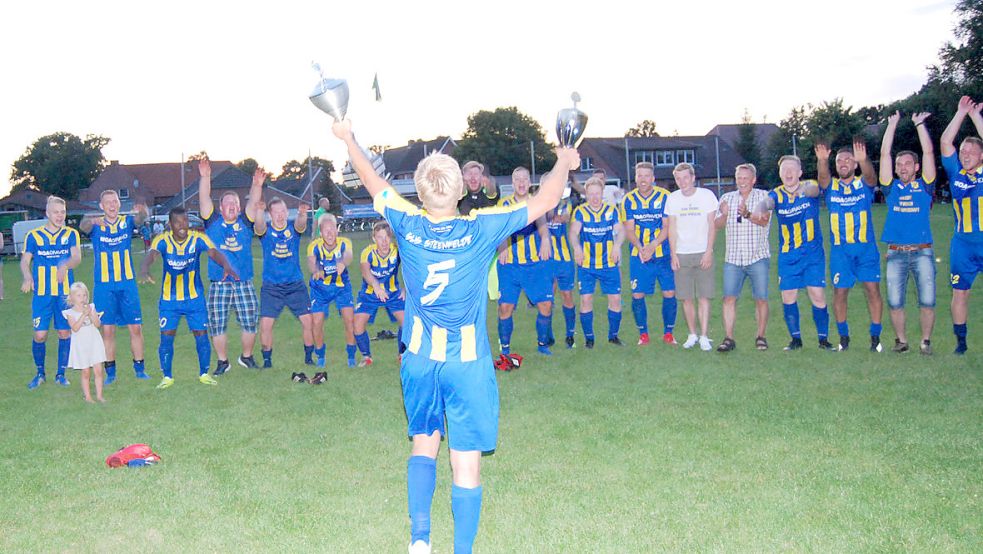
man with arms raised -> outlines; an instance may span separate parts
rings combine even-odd
[[[668,344],[675,344],[673,333],[677,312],[675,293],[675,280],[670,261],[669,244],[666,240],[667,233],[664,229],[664,213],[669,191],[654,185],[654,165],[649,162],[639,162],[635,167],[635,178],[636,188],[627,194],[622,201],[621,208],[626,240],[630,243],[630,280],[632,291],[632,310],[640,335],[638,345],[649,345],[646,296],[654,294],[656,281],[662,293],[663,341]]]
[[[847,315],[849,293],[856,281],[863,283],[870,317],[870,351],[879,352],[883,349],[880,340],[883,304],[879,288],[880,278],[880,260],[873,229],[871,210],[876,176],[874,168],[867,155],[866,146],[862,139],[855,139],[852,150],[848,147],[841,148],[835,158],[837,177],[832,179],[828,165],[830,147],[821,143],[816,145],[819,188],[824,193],[829,212],[831,241],[830,256],[830,268],[834,289],[834,313],[840,340],[839,350],[849,349],[850,337]],[[861,177],[854,175],[859,164]]]
[[[935,285],[936,270],[930,219],[936,173],[933,146],[925,123],[928,113],[917,113],[912,116],[922,149],[923,166],[919,165],[918,155],[911,151],[900,151],[893,160],[894,169],[892,174],[892,144],[901,113],[896,112],[889,117],[881,149],[880,180],[888,208],[882,238],[888,247],[886,271],[887,297],[891,320],[896,336],[893,352],[902,353],[909,351],[904,308],[909,274],[913,275],[917,291],[920,313],[921,333],[920,352],[927,355],[932,353],[931,336],[935,321],[936,290]]]
[[[983,135],[982,104],[977,104],[965,95],[959,102],[957,112],[943,133],[941,139],[942,162],[949,179],[955,222],[955,230],[950,249],[950,281],[953,291],[951,306],[954,333],[958,342],[954,354],[961,355],[967,351],[967,323],[969,294],[973,283],[979,272],[983,270],[983,185],[983,140],[978,136],[967,136],[956,151],[955,140],[967,113],[973,122],[979,135]]]
[[[258,368],[253,356],[258,320],[258,303],[253,281],[252,239],[254,235],[254,221],[263,215],[262,206],[262,187],[267,175],[260,167],[255,170],[244,213],[241,208],[240,199],[235,191],[227,191],[221,195],[217,211],[211,197],[211,168],[208,158],[202,158],[199,162],[199,199],[200,213],[205,223],[205,232],[212,241],[223,253],[239,276],[238,280],[224,279],[221,266],[211,259],[208,264],[209,288],[207,298],[208,330],[216,351],[217,363],[214,375],[221,376],[229,369],[228,344],[226,332],[230,310],[234,306],[241,331],[242,354],[238,357],[239,365],[249,368]]]
[[[23,279],[21,290],[25,293],[32,293],[32,319],[34,332],[32,346],[32,351],[37,373],[27,387],[32,390],[45,382],[45,365],[47,332],[52,320],[58,336],[58,362],[55,382],[62,386],[70,386],[65,374],[70,352],[70,327],[62,312],[65,308],[70,286],[74,281],[73,269],[81,262],[80,239],[78,231],[65,226],[66,202],[58,196],[48,196],[46,210],[47,221],[43,226],[33,230],[27,235],[20,265]]]
[[[93,302],[101,318],[103,339],[106,353],[105,372],[105,385],[112,384],[116,379],[116,327],[125,324],[128,328],[135,376],[140,379],[150,379],[145,370],[141,306],[132,256],[131,243],[134,230],[143,228],[148,217],[147,206],[135,203],[135,215],[119,214],[121,203],[117,192],[113,189],[103,190],[100,196],[100,208],[104,211],[102,216],[84,218],[80,224],[80,230],[89,235],[95,260]]]
[[[768,225],[771,210],[775,210],[779,231],[778,277],[783,305],[783,314],[791,339],[786,351],[802,349],[799,311],[797,302],[798,290],[805,287],[812,304],[812,312],[817,331],[819,348],[823,350],[835,350],[828,340],[829,319],[825,295],[825,277],[826,267],[819,216],[819,187],[814,183],[801,182],[802,169],[801,160],[795,155],[784,155],[779,160],[779,176],[783,184],[769,192],[767,198],[759,204],[752,215],[752,222],[761,226]]]
[[[334,123],[333,132],[346,143],[355,170],[373,198],[375,207],[393,227],[402,262],[406,297],[404,340],[408,346],[400,364],[404,404],[413,445],[408,465],[408,500],[411,523],[410,553],[430,552],[430,508],[436,480],[436,460],[446,417],[453,481],[451,500],[455,523],[454,552],[469,553],[477,533],[481,502],[480,465],[482,452],[495,449],[497,440],[498,394],[485,325],[488,266],[502,240],[543,216],[559,202],[569,170],[580,164],[575,149],[558,149],[558,161],[548,181],[526,203],[471,212],[459,217],[456,204],[463,191],[463,180],[458,164],[447,155],[435,154],[423,159],[415,172],[415,183],[424,211],[405,201],[378,175],[353,138],[350,120]]]

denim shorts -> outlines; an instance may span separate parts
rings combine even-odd
[[[768,300],[770,258],[763,258],[747,266],[741,266],[725,262],[723,269],[723,297],[739,297],[746,279],[751,278],[752,295],[755,300]]]
[[[914,275],[914,279],[917,290],[919,306],[925,308],[934,308],[936,303],[936,276],[935,257],[933,248],[924,248],[919,250],[909,251],[892,250],[888,249],[886,269],[887,301],[890,309],[895,310],[904,308],[909,275]]]

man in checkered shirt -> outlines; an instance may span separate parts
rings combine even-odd
[[[766,350],[768,346],[765,337],[767,322],[769,316],[768,293],[770,260],[769,239],[770,219],[763,227],[750,222],[751,208],[757,206],[768,196],[766,191],[754,188],[756,181],[756,169],[753,164],[748,163],[737,166],[735,176],[737,190],[722,195],[715,223],[718,228],[726,228],[726,251],[723,272],[723,318],[726,336],[717,349],[720,353],[735,349],[734,331],[737,298],[740,294],[745,280],[750,277],[756,308],[757,331],[756,346],[759,350]]]

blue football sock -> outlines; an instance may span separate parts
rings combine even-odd
[[[454,554],[470,554],[477,534],[481,509],[482,491],[481,485],[470,490],[453,484],[451,494],[452,508],[454,523]]]
[[[309,364],[313,362],[314,345],[306,345],[305,343],[304,347],[305,359],[305,363]]]
[[[511,316],[505,319],[499,319],[498,324],[498,329],[500,345],[503,350],[503,352],[510,349],[511,335],[512,337],[514,322]]]
[[[617,337],[619,332],[622,315],[620,311],[616,312],[609,309],[608,312],[609,332],[608,336],[609,340]]]
[[[535,323],[537,334],[537,338],[539,345],[544,345],[548,344],[550,332],[550,326],[551,318],[547,314],[546,316],[537,313],[536,323]]]
[[[432,501],[435,489],[436,479],[436,460],[425,456],[413,456],[408,459],[407,468],[408,505],[411,528],[411,544],[419,539],[430,544],[430,522]]]
[[[315,347],[314,352],[315,356],[320,360],[325,358],[326,350],[326,345],[323,344],[319,347]]]
[[[367,332],[363,332],[363,333],[355,335],[355,339],[357,347],[363,357],[371,357],[370,342],[369,334]]]
[[[108,360],[104,364],[104,369],[107,377],[111,377],[115,376],[116,372],[116,362]]]
[[[38,375],[45,375],[46,342],[42,342],[32,341],[32,353]]]
[[[550,315],[546,316],[548,320],[546,328],[546,333],[547,343],[555,341],[552,323],[553,323],[553,310],[551,310]]]
[[[565,325],[566,336],[573,336],[575,332],[576,322],[576,311],[575,307],[571,307],[563,306],[563,310]]]
[[[140,373],[145,372],[145,361],[142,359],[138,360],[134,359],[133,362],[133,368],[135,373]]]
[[[797,303],[785,304],[783,302],[783,313],[787,328],[792,338],[801,338],[799,309]]]
[[[814,322],[816,326],[819,340],[824,340],[828,338],[829,324],[829,313],[827,307],[819,308],[813,306],[812,311]]]
[[[71,339],[67,338],[63,339],[59,337],[58,342],[58,364],[57,375],[64,375],[65,372],[68,365],[70,350]]]
[[[594,340],[593,317],[593,311],[589,312],[582,312],[580,315],[581,325],[586,339]]]
[[[357,348],[355,344],[346,344],[346,351],[347,357],[349,361],[354,362],[356,354]]]
[[[837,321],[836,323],[838,334],[842,337],[846,336],[847,338],[850,334],[848,321],[841,322]]]
[[[272,352],[273,352],[272,348],[268,350],[261,350],[261,354],[264,361],[266,363],[271,365],[272,363]]]
[[[199,371],[200,375],[207,374],[209,369],[211,354],[211,345],[206,334],[194,336],[196,352],[197,352],[199,364]]]
[[[878,337],[882,334],[882,323],[870,323],[870,335]]]
[[[162,334],[158,351],[161,368],[164,377],[172,378],[172,364],[174,352],[175,335]]]
[[[953,330],[956,337],[963,340],[967,337],[967,324],[953,324]]]
[[[645,298],[632,298],[631,307],[640,334],[648,334],[647,319],[647,306]]]
[[[667,298],[663,297],[662,310],[662,315],[664,326],[664,333],[672,333],[676,322],[677,314],[677,300],[675,296]]]

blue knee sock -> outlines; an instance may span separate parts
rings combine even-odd
[[[847,338],[850,334],[848,321],[841,322],[837,321],[836,323],[838,334],[842,337],[846,336]]]
[[[32,341],[32,351],[33,357],[38,374],[45,375],[46,342],[42,342]]]
[[[582,312],[580,315],[581,325],[586,339],[594,340],[593,317],[593,311],[589,312]]]
[[[549,315],[537,314],[536,324],[537,338],[540,345],[545,345],[548,343],[550,332],[550,327],[551,319]]]
[[[305,343],[304,347],[305,359],[305,363],[310,364],[313,362],[314,345],[306,345]]]
[[[322,360],[325,358],[326,350],[326,345],[323,344],[319,347],[315,347],[314,354],[318,360]]]
[[[353,364],[355,359],[357,348],[355,344],[346,344],[346,352],[349,364]]]
[[[369,336],[366,330],[360,334],[355,335],[355,339],[358,350],[360,351],[363,357],[371,357],[370,342]]]
[[[563,310],[565,325],[566,336],[573,336],[575,331],[576,323],[576,311],[575,307],[569,307],[563,306]]]
[[[104,364],[104,369],[107,377],[114,377],[116,373],[116,362],[108,360]]]
[[[548,320],[546,326],[546,333],[547,343],[556,341],[555,340],[552,324],[553,322],[553,310],[551,309],[550,315],[546,316]]]
[[[953,324],[953,331],[956,337],[962,341],[965,341],[967,334],[967,324],[966,323],[962,324]]]
[[[407,468],[408,505],[411,528],[411,544],[419,539],[430,544],[430,526],[431,508],[436,482],[436,460],[425,456],[413,456],[408,459]]]
[[[470,554],[477,534],[481,509],[482,491],[481,486],[471,489],[464,488],[454,485],[452,489],[451,497],[454,522],[454,554]]]
[[[870,335],[873,337],[880,337],[882,330],[882,323],[870,323]]]
[[[819,308],[813,306],[812,311],[814,322],[816,326],[819,340],[827,339],[829,328],[829,315],[827,307]]]
[[[209,369],[211,354],[211,345],[206,334],[201,335],[195,335],[195,346],[199,363],[199,374],[202,375],[207,374]]]
[[[640,334],[648,334],[647,319],[647,307],[645,298],[632,298],[631,307]]]
[[[511,335],[512,337],[514,322],[511,316],[505,319],[499,319],[498,324],[498,329],[500,344],[503,353],[507,353],[510,349]]]
[[[677,316],[677,300],[674,296],[667,298],[663,298],[662,309],[662,316],[664,324],[664,333],[672,333],[674,328]]]
[[[262,357],[265,363],[271,365],[272,363],[272,352],[273,352],[272,348],[268,350],[261,350]]]
[[[134,359],[133,362],[133,368],[135,373],[141,373],[145,372],[145,361],[142,359],[138,360]]]
[[[783,313],[787,328],[792,338],[801,338],[799,309],[797,303],[785,304],[783,302]]]
[[[609,332],[608,336],[609,340],[612,339],[617,338],[619,332],[622,315],[620,311],[616,312],[609,309],[608,312]]]
[[[174,347],[175,335],[170,335],[162,334],[158,351],[161,368],[164,377],[172,378],[172,364],[174,352]]]
[[[67,338],[63,339],[59,337],[58,342],[58,364],[57,375],[64,375],[65,372],[68,365],[70,350],[71,339]]]

